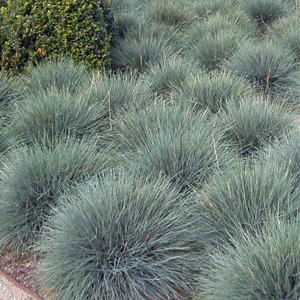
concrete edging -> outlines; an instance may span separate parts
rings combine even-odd
[[[14,279],[1,270],[0,271],[0,276],[2,276],[3,277],[15,287],[25,293],[37,300],[42,300],[42,298],[38,296],[34,293],[24,286],[22,285]]]

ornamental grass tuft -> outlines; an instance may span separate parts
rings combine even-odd
[[[223,70],[224,71],[215,71],[210,73],[202,72],[191,74],[182,86],[178,86],[172,94],[172,97],[181,101],[190,103],[194,108],[196,110],[207,109],[213,113],[217,113],[225,107],[227,101],[232,100],[238,102],[243,98],[252,94],[253,92],[246,80],[231,73]]]
[[[106,113],[104,105],[97,103],[89,102],[86,93],[84,92],[73,95],[67,92],[60,91],[56,89],[51,90],[35,94],[29,94],[21,101],[16,102],[11,113],[11,122],[9,126],[13,136],[19,141],[27,144],[31,144],[44,138],[47,137],[49,141],[67,135],[71,135],[77,138],[82,138],[99,133],[106,125],[105,117]]]
[[[239,34],[238,36],[236,30],[229,30],[226,28],[224,28],[213,35],[207,34],[199,37],[198,41],[194,43],[188,51],[187,51],[189,56],[198,66],[204,70],[216,70],[221,69],[224,63],[234,52],[238,47],[238,45],[242,38]]]
[[[23,92],[38,95],[41,93],[48,92],[52,91],[54,89],[63,92],[67,92],[74,95],[84,88],[87,83],[88,75],[88,67],[83,64],[79,64],[75,65],[74,61],[70,58],[66,56],[62,56],[55,59],[48,59],[44,60],[35,66],[31,65],[28,72],[22,75],[20,79],[20,88],[21,92]]]
[[[220,133],[213,129],[214,125],[204,111],[193,112],[191,107],[187,108],[181,105],[170,105],[157,103],[148,108],[143,111],[139,110],[130,112],[121,119],[116,120],[116,124],[115,129],[117,133],[115,137],[121,148],[132,149],[124,153],[122,158],[124,165],[131,169],[135,169],[140,176],[152,176],[154,177],[163,176],[167,178],[178,185],[179,190],[184,190],[196,185],[200,185],[209,180],[212,175],[221,169],[225,168],[232,158],[232,154],[223,143],[220,143]]]
[[[291,3],[289,1],[281,0],[247,0],[242,2],[242,8],[251,18],[257,22],[258,26],[264,29],[268,27],[271,23],[277,20],[282,17],[289,15],[292,9]]]
[[[288,134],[289,135],[284,136],[280,143],[276,143],[264,149],[263,153],[260,153],[260,157],[263,162],[267,163],[270,161],[275,161],[280,167],[284,169],[294,178],[294,182],[295,188],[299,186],[300,174],[300,168],[299,170],[300,162],[300,130],[295,130]],[[296,119],[296,123],[300,121]],[[299,123],[296,125],[299,126]]]
[[[274,162],[270,161],[266,164],[257,163],[248,163],[247,161],[241,160],[234,165],[231,170],[218,175],[208,184],[198,191],[195,196],[198,200],[201,217],[199,217],[203,222],[210,225],[212,229],[218,232],[217,244],[222,245],[230,241],[233,236],[238,236],[243,232],[260,232],[267,222],[270,215],[276,215],[281,219],[292,217],[298,212],[300,207],[299,194],[300,191],[294,189],[294,181],[291,175],[284,169]]]
[[[229,143],[243,156],[251,156],[261,149],[283,137],[294,128],[295,125],[289,115],[288,111],[283,109],[282,106],[265,100],[260,97],[250,96],[250,97],[242,99],[238,102],[230,100],[226,103],[226,107],[218,116],[219,124],[223,129],[225,140]]]
[[[42,144],[37,144],[31,147],[24,147],[13,150],[9,152],[3,162],[0,184],[1,189],[0,204],[1,208],[0,213],[0,246],[1,250],[6,249],[13,255],[17,257],[24,252],[34,254],[35,250],[34,246],[42,231],[45,222],[51,213],[52,209],[57,205],[58,197],[59,196],[77,183],[90,179],[90,177],[96,175],[106,167],[110,158],[110,154],[104,150],[99,151],[94,144],[91,144],[86,141],[79,142],[71,139],[68,139],[63,142],[58,141],[49,148],[47,141]]]
[[[131,32],[131,31],[122,38],[120,36],[115,42],[115,46],[111,50],[112,68],[115,70],[121,70],[126,71],[135,70],[141,72],[143,72],[148,69],[150,64],[154,64],[175,54],[175,49],[171,46],[172,42],[172,33],[169,34],[170,29],[165,28],[160,32],[152,32],[158,35],[149,35],[148,31],[153,29],[153,26],[149,26],[152,27],[145,32],[139,28],[138,30]],[[161,25],[159,28],[162,29]]]
[[[202,291],[196,299],[219,300],[223,299],[246,300],[250,299],[295,300],[299,299],[300,295],[300,241],[299,234],[300,226],[298,218],[287,221],[278,220],[274,216],[264,227],[262,232],[251,234],[243,233],[237,236],[232,239],[232,245],[227,245],[224,251],[215,251],[211,256],[208,267],[202,273],[199,287]]]
[[[274,99],[279,98],[282,103],[289,102],[293,103],[293,101],[300,102],[297,99],[299,95],[299,71],[297,71],[296,57],[288,48],[277,45],[269,41],[264,41],[259,43],[251,42],[246,43],[240,46],[239,50],[225,63],[227,69],[238,75],[248,79],[251,84],[261,93]]]
[[[174,188],[161,179],[155,180],[137,178],[125,173],[110,173],[77,188],[77,189],[63,197],[53,216],[50,220],[42,238],[40,249],[44,253],[40,266],[41,284],[45,291],[54,298],[64,300],[71,299],[126,300],[130,299],[141,300],[151,299],[164,300],[181,300],[190,299],[195,283],[195,277],[200,271],[204,253],[202,248],[205,242],[210,239],[209,233],[203,231],[197,226],[191,199],[180,196]]]

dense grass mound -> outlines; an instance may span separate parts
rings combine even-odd
[[[279,143],[275,144],[270,147],[266,148],[262,155],[260,155],[261,159],[267,163],[270,161],[276,161],[277,164],[288,172],[292,176],[295,178],[294,184],[296,188],[299,186],[300,172],[300,134],[299,130],[294,131],[289,134]]]
[[[272,40],[281,45],[286,47],[296,55],[298,62],[300,59],[300,25],[299,16],[300,18],[299,12],[291,16],[279,19],[278,21],[273,23],[270,29],[269,34]]]
[[[138,300],[153,299],[163,300],[168,299],[189,299],[195,282],[195,276],[200,270],[200,260],[203,254],[199,248],[208,237],[207,233],[201,231],[195,224],[196,219],[193,213],[193,206],[188,198],[183,198],[171,187],[165,182],[161,180],[150,181],[133,177],[126,174],[106,174],[105,177],[79,187],[73,192],[65,196],[61,205],[56,209],[56,213],[49,222],[49,229],[44,233],[41,248],[45,253],[40,269],[42,276],[42,284],[46,291],[56,299],[100,299],[123,300],[134,299]]]
[[[265,41],[260,43],[250,42],[243,44],[233,57],[232,56],[226,64],[226,68],[240,76],[247,78],[252,85],[259,91],[265,95],[275,98],[280,96],[280,101],[284,102],[289,101],[293,102],[293,97],[297,104],[300,102],[297,99],[299,92],[299,73],[297,70],[296,57],[288,48],[273,44],[269,41]]]
[[[223,253],[219,251],[214,252],[210,260],[209,268],[202,275],[203,280],[201,286],[202,292],[199,299],[212,299],[210,300],[233,299],[243,300],[252,299],[297,300],[300,296],[300,279],[299,274],[300,258],[299,220],[293,220],[285,222],[273,218],[264,228],[262,232],[256,233],[252,235],[244,234],[237,236],[232,240],[233,245],[228,245]]]
[[[252,93],[250,85],[246,81],[246,80],[226,71],[214,72],[208,73],[199,71],[194,73],[189,76],[184,84],[174,87],[175,91],[171,94],[176,99],[189,103],[197,110],[207,109],[213,113],[216,113],[226,107],[226,102],[230,100],[238,102],[243,98],[248,96]]]
[[[158,103],[143,111],[138,110],[130,112],[121,119],[117,120],[115,128],[117,132],[116,139],[120,144],[120,148],[133,149],[124,154],[123,162],[131,169],[134,167],[141,176],[152,176],[157,177],[162,175],[179,185],[179,189],[184,189],[197,184],[201,185],[220,169],[224,168],[231,159],[232,155],[223,144],[219,143],[220,136],[216,131],[212,130],[213,125],[205,112],[201,111],[196,113],[190,108],[179,105],[172,106],[162,105]]]
[[[292,5],[289,1],[281,0],[247,0],[242,2],[242,7],[245,11],[252,19],[256,21],[258,26],[263,28],[263,29],[267,28],[270,24],[280,18],[285,16],[289,14],[292,9]]]
[[[32,93],[38,95],[44,92],[48,92],[54,89],[60,92],[67,92],[71,94],[76,94],[87,85],[88,73],[87,66],[82,64],[76,65],[73,60],[64,56],[60,56],[62,57],[50,60],[45,60],[39,64],[35,66],[31,66],[29,72],[21,76],[20,81],[20,86],[21,92],[26,93]]]
[[[218,117],[220,125],[223,129],[225,139],[234,146],[242,156],[250,156],[267,145],[283,137],[287,133],[293,129],[294,125],[288,113],[279,105],[253,96],[251,97],[242,99],[238,102],[230,100],[226,104],[226,108],[220,113]]]
[[[150,91],[157,96],[161,96],[168,97],[173,91],[177,89],[182,88],[188,83],[192,74],[196,74],[199,71],[195,65],[186,59],[182,59],[181,57],[172,57],[174,58],[167,59],[151,66],[149,68],[148,72],[145,77],[146,82],[148,82]]]
[[[104,169],[109,156],[97,151],[96,147],[85,142],[77,142],[70,139],[67,141],[55,144],[52,149],[48,148],[48,143],[29,148],[22,148],[12,151],[4,161],[1,173],[0,222],[0,228],[1,248],[8,248],[11,254],[18,255],[25,251],[34,251],[33,247],[43,229],[44,224],[46,220],[51,213],[52,208],[57,205],[58,196],[74,184],[88,179],[99,172]]]
[[[45,137],[50,141],[57,138],[67,135],[71,135],[78,138],[82,138],[88,136],[95,135],[101,131],[104,126],[106,113],[104,105],[87,101],[88,97],[84,92],[73,95],[65,91],[63,92],[56,89],[53,89],[37,94],[30,93],[21,101],[16,102],[11,114],[12,114],[10,127],[13,137],[18,140],[28,144],[41,140]]]
[[[147,11],[149,16],[145,15],[152,21],[150,22],[155,22],[159,24],[164,24],[173,28],[181,29],[182,30],[188,27],[191,22],[195,19],[196,14],[192,11],[187,3],[181,0],[177,1],[163,0],[158,1],[153,1]]]
[[[117,112],[125,111],[133,107],[149,103],[153,95],[149,88],[149,83],[145,83],[143,79],[139,78],[138,74],[126,74],[118,73],[116,74],[96,75],[92,74],[90,81],[91,82],[87,92],[87,101],[96,107],[102,108],[105,118],[111,120]]]
[[[260,232],[265,224],[268,220],[269,216],[273,214],[283,218],[291,216],[300,209],[299,190],[294,190],[294,183],[293,179],[287,171],[279,166],[274,162],[270,162],[266,164],[257,163],[249,166],[242,161],[235,166],[230,170],[218,176],[202,190],[198,192],[199,209],[202,214],[201,220],[211,225],[212,228],[219,232],[219,244],[230,240],[233,235],[240,235],[242,231],[253,232],[255,231]]]
[[[150,64],[154,64],[174,55],[176,51],[171,45],[173,41],[172,33],[169,29],[164,27],[150,26],[149,28],[144,30],[139,28],[134,31],[127,34],[122,38],[121,37],[116,40],[115,45],[111,50],[112,66],[114,69],[129,70],[134,70],[142,72],[148,69]],[[149,30],[152,30],[152,34],[149,34]]]

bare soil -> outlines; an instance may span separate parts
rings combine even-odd
[[[37,274],[36,269],[38,262],[31,260],[28,256],[24,255],[17,261],[11,258],[8,253],[2,253],[0,256],[0,270],[29,290],[38,296],[43,299],[40,290],[36,275]]]

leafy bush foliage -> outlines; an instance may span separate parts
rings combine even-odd
[[[299,92],[299,73],[296,71],[295,56],[292,52],[285,47],[281,47],[272,43],[269,41],[265,41],[260,43],[250,42],[243,44],[233,57],[232,56],[226,64],[226,67],[233,72],[248,79],[254,87],[265,95],[275,98],[276,97],[284,97],[283,101],[292,101],[293,97],[297,99]]]
[[[275,103],[271,103],[260,98],[255,97],[243,98],[241,102],[231,101],[227,102],[226,107],[223,112],[220,113],[219,118],[221,126],[223,127],[225,139],[233,145],[238,150],[241,155],[251,156],[258,150],[275,141],[283,137],[287,133],[293,129],[293,123],[291,119],[281,106]]]
[[[1,173],[0,222],[0,228],[1,249],[9,249],[10,253],[17,256],[23,251],[27,252],[36,250],[33,247],[43,229],[44,223],[51,213],[52,208],[57,204],[58,196],[70,187],[78,182],[86,180],[104,169],[108,160],[109,156],[103,152],[99,152],[95,146],[86,142],[77,142],[71,139],[67,139],[66,141],[53,143],[52,148],[48,148],[48,142],[29,148],[20,148],[8,153],[7,157],[4,162]]]
[[[209,237],[207,232],[203,232],[196,226],[191,199],[180,196],[175,189],[160,179],[154,181],[132,177],[125,173],[116,174],[111,173],[78,188],[64,197],[55,214],[49,222],[49,230],[45,231],[40,249],[45,252],[40,268],[43,279],[42,284],[45,290],[56,299],[102,299],[123,300],[134,299],[138,300],[149,299],[189,299],[195,283],[195,274],[199,273],[203,252],[200,247]]]
[[[276,215],[280,218],[293,217],[294,213],[299,211],[299,191],[293,189],[293,179],[284,169],[279,167],[276,163],[271,161],[267,164],[255,163],[249,166],[242,161],[236,164],[232,169],[218,176],[195,195],[199,202],[199,210],[202,215],[201,220],[211,226],[212,230],[216,230],[219,234],[218,242],[221,246],[225,242],[229,242],[233,236],[239,236],[243,231],[250,232],[261,232],[264,224],[268,222],[269,215]]]
[[[262,233],[248,234],[241,234],[232,239],[232,245],[228,245],[224,252],[217,251],[212,254],[208,268],[203,272],[201,285],[202,291],[200,299],[204,298],[209,300],[234,299],[244,300],[249,299],[271,299],[282,300],[287,299],[294,300],[299,299],[300,295],[299,259],[300,255],[299,241],[299,220],[284,221],[273,218],[265,226]]]
[[[0,36],[2,36],[2,42],[1,46],[3,55],[1,57],[1,67],[16,73],[25,69],[28,62],[39,62],[45,57],[54,57],[58,55],[66,54],[74,59],[75,62],[86,62],[91,69],[98,69],[109,65],[110,61],[108,56],[111,41],[114,31],[112,11],[110,11],[108,1],[81,0],[81,1],[70,0],[58,1],[54,0],[42,1],[38,1],[30,0],[26,1],[18,0],[10,0],[5,7],[1,10],[2,16],[2,22],[0,30]]]

